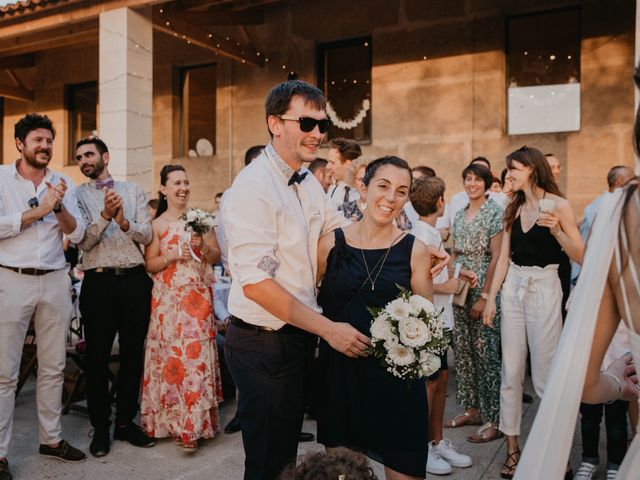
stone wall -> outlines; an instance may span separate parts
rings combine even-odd
[[[460,171],[473,156],[484,155],[492,161],[496,174],[503,168],[505,155],[524,144],[555,153],[563,165],[562,187],[578,212],[606,187],[606,171],[615,164],[633,165],[634,157],[631,142],[633,119],[633,74],[635,27],[635,3],[622,0],[581,2],[582,37],[581,52],[581,131],[568,133],[509,136],[506,131],[505,15],[544,10],[567,4],[549,0],[452,0],[448,2],[417,0],[324,0],[320,2],[292,1],[268,7],[265,25],[246,27],[246,32],[257,49],[270,58],[264,68],[237,63],[159,32],[154,33],[153,191],[158,185],[160,167],[169,162],[184,164],[192,178],[192,200],[195,205],[210,208],[215,193],[226,188],[243,165],[244,152],[250,146],[268,142],[263,103],[266,93],[293,69],[301,79],[316,83],[316,43],[368,35],[372,36],[372,143],[362,148],[368,157],[394,153],[408,160],[412,165],[428,164],[446,180],[448,196],[461,189]],[[35,103],[27,107],[25,103],[6,101],[4,125],[4,159],[10,161],[16,157],[12,139],[13,122],[29,109],[47,113],[54,119],[60,133],[54,154],[54,168],[62,166],[66,117],[62,108],[63,84],[98,79],[97,45],[39,54]],[[176,158],[178,105],[176,67],[217,62],[216,155],[205,158]],[[229,35],[239,40],[239,29],[228,29]],[[73,167],[74,178],[83,181]]]

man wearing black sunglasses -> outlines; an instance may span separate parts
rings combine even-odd
[[[72,462],[85,460],[85,454],[71,446],[61,438],[61,402],[66,351],[65,343],[72,311],[70,287],[70,278],[67,272],[62,240],[65,233],[73,244],[81,241],[85,230],[76,206],[67,191],[72,185],[71,180],[48,168],[52,153],[54,129],[48,117],[36,114],[28,114],[15,125],[15,143],[21,157],[14,163],[0,166],[0,286],[0,304],[2,308],[0,319],[0,478],[6,480],[11,478],[6,457],[11,436],[16,386],[24,338],[30,322],[33,317],[38,346],[37,409],[38,409],[40,454]]]
[[[275,86],[266,98],[266,118],[271,140],[262,153],[236,177],[223,206],[229,249],[229,264],[234,277],[228,302],[231,319],[226,338],[225,353],[229,367],[239,391],[238,408],[246,457],[244,479],[274,479],[282,469],[295,458],[304,415],[309,359],[317,334],[341,352],[355,357],[363,354],[369,343],[368,339],[348,324],[332,322],[320,314],[316,301],[317,246],[320,235],[348,223],[331,204],[318,180],[303,166],[303,162],[314,160],[329,123],[325,109],[326,103],[322,92],[310,84],[295,80]]]

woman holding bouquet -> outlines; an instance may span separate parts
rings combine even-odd
[[[318,299],[325,315],[334,321],[349,323],[367,336],[371,335],[372,314],[367,309],[383,307],[400,296],[400,287],[432,300],[432,287],[428,248],[411,235],[403,232],[396,226],[394,220],[402,210],[408,198],[412,180],[410,168],[404,160],[396,157],[384,157],[369,163],[364,176],[367,208],[361,220],[343,229],[338,229],[320,238],[318,254],[318,281],[322,280]],[[396,377],[374,358],[350,358],[330,348],[324,341],[320,343],[318,394],[318,440],[328,448],[342,446],[361,451],[371,458],[384,464],[387,479],[424,478],[427,459],[428,431],[428,408],[423,378],[409,381]],[[392,349],[388,357],[400,365],[404,359],[395,357]]]
[[[183,167],[179,165],[166,165],[161,172],[160,203],[152,226],[153,238],[145,253],[146,269],[153,277],[151,316],[146,345],[141,412],[141,424],[150,436],[158,438],[170,436],[182,448],[192,451],[198,448],[198,439],[214,438],[219,429],[218,404],[222,399],[221,386],[210,290],[214,280],[210,265],[220,259],[220,251],[212,230],[208,232],[206,219],[196,220],[197,215],[187,209],[190,190],[189,180]],[[206,232],[202,235],[194,230]]]

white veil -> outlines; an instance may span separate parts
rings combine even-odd
[[[575,429],[597,317],[619,229],[622,204],[621,197],[623,192],[621,188],[603,201],[592,228],[579,279],[573,294],[569,310],[541,403],[516,471],[515,480],[551,480],[564,478]]]

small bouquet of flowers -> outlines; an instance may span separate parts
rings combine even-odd
[[[437,309],[432,302],[418,295],[412,295],[410,291],[398,286],[400,293],[399,297],[389,303],[383,308],[369,309],[374,319],[371,326],[371,338],[372,346],[369,350],[370,354],[381,361],[381,365],[394,376],[408,381],[432,375],[441,367],[440,357],[446,350],[451,338],[451,332],[443,329],[443,309]]]
[[[214,226],[214,217],[206,211],[200,209],[192,208],[181,217],[185,222],[185,230],[187,233],[187,242],[192,258],[197,261],[201,262],[200,258],[195,253],[192,249],[190,243],[192,234],[196,233],[203,236],[209,232]]]

